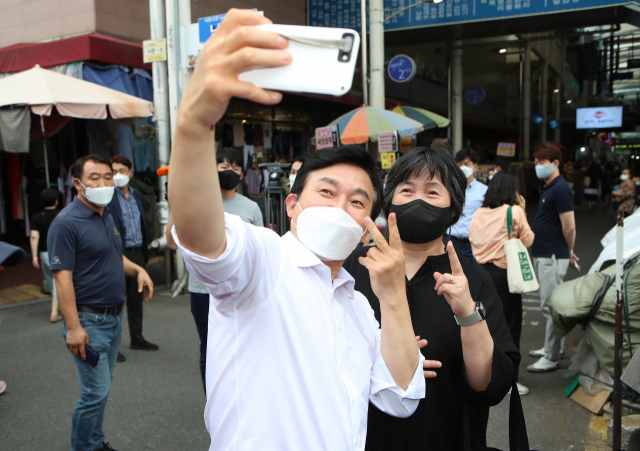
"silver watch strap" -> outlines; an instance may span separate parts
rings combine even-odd
[[[476,311],[472,314],[468,316],[464,317],[458,317],[458,316],[454,314],[454,317],[458,325],[463,327],[472,325],[483,320],[484,319],[478,310],[476,308]]]

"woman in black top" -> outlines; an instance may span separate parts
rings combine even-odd
[[[486,446],[486,430],[490,406],[498,404],[507,393],[514,379],[514,362],[519,361],[520,356],[512,341],[503,313],[501,301],[487,272],[478,264],[462,256],[457,257],[451,245],[446,251],[441,238],[445,231],[459,219],[465,200],[466,180],[449,150],[433,144],[430,148],[422,147],[414,149],[399,159],[390,171],[385,190],[383,206],[388,215],[395,212],[405,258],[406,290],[415,334],[429,342],[421,351],[425,357],[426,395],[413,415],[405,419],[390,417],[370,404],[366,451],[434,450],[452,451],[465,449],[465,416],[469,425],[468,436],[472,447]],[[380,304],[372,289],[368,270],[358,262],[371,248],[357,248],[342,266],[355,278],[355,289],[366,296],[380,322]],[[476,312],[476,306],[485,314],[486,322]],[[462,324],[477,322],[467,326],[458,326],[457,319]]]

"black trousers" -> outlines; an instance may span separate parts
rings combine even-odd
[[[143,340],[142,332],[143,314],[143,305],[144,292],[138,292],[138,286],[137,277],[125,277],[126,285],[127,300],[126,302],[130,335],[131,343],[134,344]],[[126,248],[124,254],[124,256],[134,263],[144,268],[146,265],[142,248]]]
[[[521,294],[510,293],[508,285],[507,270],[500,268],[492,263],[488,263],[482,265],[490,275],[494,283],[496,290],[502,301],[505,319],[515,345],[520,351],[520,343],[522,327],[523,315],[522,298]],[[520,360],[514,369],[515,376],[517,382]]]

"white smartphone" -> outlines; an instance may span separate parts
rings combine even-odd
[[[289,39],[289,44],[286,50],[292,54],[292,62],[289,66],[274,68],[254,68],[239,75],[239,80],[253,83],[259,87],[278,91],[301,92],[340,96],[345,94],[351,89],[360,43],[360,37],[356,31],[348,29],[266,24],[255,27],[262,30],[275,32]]]

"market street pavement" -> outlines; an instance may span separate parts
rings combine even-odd
[[[210,442],[203,420],[205,400],[199,372],[199,343],[187,295],[174,298],[157,294],[144,308],[144,336],[161,347],[159,352],[129,351],[129,338],[125,311],[121,351],[127,356],[127,362],[117,364],[105,418],[106,440],[120,451],[159,450],[207,450]],[[62,339],[62,323],[52,324],[48,321],[50,303],[47,299],[0,309],[0,379],[7,381],[7,391],[0,396],[0,442],[2,451],[16,451],[43,449],[58,451],[68,450],[72,413],[80,391],[74,365]],[[531,389],[531,394],[523,398],[531,449],[548,450],[608,450],[601,433],[606,423],[563,395],[568,382],[560,372],[541,374],[528,373],[525,368],[535,360],[526,353],[543,345],[544,321],[535,298],[528,296],[524,301],[525,312],[522,342],[523,358],[520,381]],[[577,211],[578,240],[576,247],[585,274],[601,250],[599,240],[613,224],[602,212]],[[508,449],[508,396],[500,405],[492,409],[488,432],[488,444],[503,449]],[[580,331],[574,331],[567,337],[566,348],[567,359],[561,361],[561,368],[566,368],[581,336]],[[256,376],[260,378],[260,368],[246,368]],[[579,275],[569,269],[568,279]],[[533,211],[529,211],[529,218],[533,218]]]

